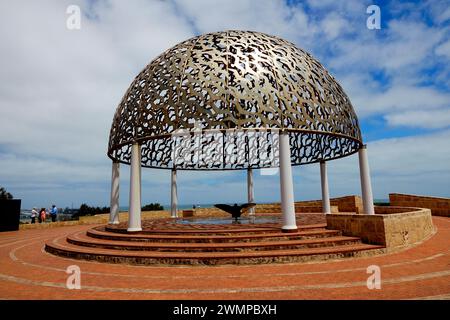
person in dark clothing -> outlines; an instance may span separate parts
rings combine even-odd
[[[55,205],[52,205],[52,208],[50,209],[50,213],[52,221],[53,222],[57,221],[56,220],[57,215],[57,211],[58,211]]]
[[[35,224],[36,216],[38,216],[38,211],[37,213],[36,207],[33,207],[32,211],[31,212],[31,224]]]

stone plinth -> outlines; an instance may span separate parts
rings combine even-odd
[[[182,210],[182,217],[192,217],[194,216],[194,212],[196,211],[193,210]]]
[[[431,217],[431,211],[428,209],[415,208],[385,207],[375,207],[376,215],[364,215],[349,213],[330,214],[326,216],[327,224],[327,228],[342,230],[344,235],[355,236],[360,237],[366,243],[382,245],[389,249],[399,249],[419,243],[431,236],[435,231]]]

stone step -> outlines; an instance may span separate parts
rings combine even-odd
[[[79,233],[67,236],[67,242],[74,245],[97,248],[121,250],[144,251],[175,252],[229,252],[252,251],[278,250],[324,247],[332,247],[340,245],[348,245],[361,243],[360,239],[356,237],[348,237],[340,236],[301,240],[267,241],[241,242],[213,243],[148,243],[150,242],[139,243],[127,241],[107,240],[95,239],[90,237],[85,234]]]
[[[159,227],[154,229],[147,229],[133,233],[133,234],[146,235],[175,235],[180,233],[192,235],[207,236],[212,234],[217,235],[229,235],[238,234],[242,235],[251,234],[258,234],[262,232],[269,233],[279,233],[282,225],[273,223],[269,223],[265,224],[257,224],[256,226],[236,225],[232,225],[233,229],[222,225],[177,225],[169,224],[163,228]],[[321,223],[320,224],[300,225],[298,227],[298,231],[319,230],[326,228],[326,223]],[[103,228],[107,232],[122,234],[129,234],[126,228],[116,226],[107,225]]]
[[[213,243],[236,242],[244,242],[261,241],[262,238],[265,241],[298,240],[302,240],[338,236],[342,235],[342,232],[338,230],[330,230],[322,228],[300,228],[298,232],[292,233],[284,233],[279,230],[276,232],[265,232],[261,231],[258,233],[246,234],[218,235],[211,233],[201,235],[191,234],[187,234],[183,231],[174,232],[170,235],[164,234],[131,234],[108,232],[102,227],[97,227],[87,231],[87,236],[94,238],[108,240],[146,242],[158,242],[163,243],[167,242],[174,243]]]
[[[279,262],[300,262],[370,255],[384,252],[384,248],[380,246],[358,243],[360,244],[340,245],[330,247],[308,248],[288,250],[247,251],[237,252],[169,252],[147,251],[132,251],[85,247],[72,244],[62,239],[56,239],[46,243],[45,250],[50,253],[64,257],[112,263],[123,263],[145,265],[163,264],[178,265],[210,265],[233,264],[255,264]]]

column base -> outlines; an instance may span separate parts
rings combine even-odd
[[[142,228],[128,228],[127,231],[130,232],[135,232],[142,231]]]
[[[284,233],[294,233],[298,232],[298,228],[296,227],[282,227],[281,231]]]
[[[117,225],[121,222],[117,221],[109,221],[108,224],[113,225]]]

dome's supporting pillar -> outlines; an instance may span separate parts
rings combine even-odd
[[[176,169],[172,169],[171,174],[171,217],[173,218],[177,218],[177,205],[178,201],[177,196],[177,173]]]
[[[280,168],[280,178],[281,200],[282,218],[283,222],[282,231],[285,232],[297,232],[295,209],[294,201],[293,182],[291,163],[291,154],[290,149],[289,134],[285,132],[280,132],[279,139]]]
[[[252,168],[248,168],[247,171],[247,183],[248,199],[248,203],[254,203],[254,193],[253,174],[253,170]],[[250,208],[248,213],[251,217],[252,216],[255,214],[255,209],[253,206],[252,208]]]
[[[320,165],[321,182],[322,200],[322,208],[324,213],[326,214],[330,214],[331,212],[330,198],[329,195],[328,180],[326,162],[321,160]]]
[[[127,231],[131,232],[140,231],[142,230],[141,225],[141,150],[140,146],[137,142],[132,145],[131,157],[130,180],[129,210],[128,225]]]
[[[119,222],[119,196],[120,174],[120,163],[117,161],[113,161],[112,164],[111,190],[110,201],[110,211],[109,224],[118,224]]]
[[[359,159],[360,175],[362,195],[363,207],[365,214],[375,214],[374,208],[372,191],[370,173],[368,160],[367,153],[367,146],[363,145],[359,151]]]

